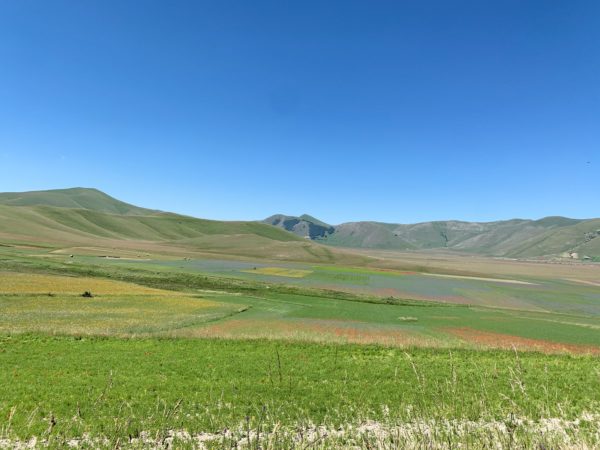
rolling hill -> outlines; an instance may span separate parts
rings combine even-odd
[[[276,215],[267,218],[264,222],[328,245],[353,248],[408,250],[426,250],[431,249],[460,251],[484,255],[523,258],[561,255],[574,258],[600,257],[600,219],[580,220],[561,217],[548,217],[538,220],[515,219],[511,220],[491,222],[438,221],[413,224],[398,224],[375,222],[351,222],[333,226],[329,225],[305,215],[300,217]]]
[[[362,261],[362,257],[355,256],[303,239],[292,233],[259,222],[249,221],[213,221],[141,208],[122,202],[94,189],[77,188],[72,189],[0,194],[0,245],[21,246],[33,245],[47,247],[57,252],[81,254],[110,255],[130,255],[159,254],[192,257],[199,254],[227,256],[232,255],[246,257],[317,262]]]
[[[0,204],[10,206],[49,206],[65,208],[73,208],[86,209],[101,212],[125,215],[146,215],[158,212],[135,206],[116,199],[96,189],[86,188],[71,188],[69,189],[61,189],[41,191],[18,192],[10,193],[0,193]]]
[[[74,188],[68,189],[14,193],[0,193],[0,245],[38,245],[65,252],[98,254],[126,254],[145,253],[192,256],[199,254],[320,262],[363,263],[365,258],[334,247],[398,250],[448,250],[481,255],[521,258],[556,256],[575,258],[600,258],[600,219],[579,220],[560,217],[548,217],[538,220],[517,219],[492,222],[441,221],[412,224],[397,224],[374,222],[351,222],[333,226],[306,214],[299,216],[273,215],[262,222],[248,221],[213,221],[143,208],[123,202],[95,189]]]

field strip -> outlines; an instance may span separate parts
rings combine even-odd
[[[181,296],[181,292],[163,290],[144,286],[138,284],[117,280],[89,277],[80,277],[60,275],[50,275],[30,273],[6,272],[0,272],[0,294],[45,294],[49,293],[60,294],[80,294],[87,290],[93,294],[110,295],[166,295],[170,297]]]
[[[589,285],[593,286],[600,287],[600,282],[589,281],[585,280],[569,278],[565,278],[565,280],[581,284]]]
[[[255,274],[275,276],[293,278],[302,278],[312,273],[312,271],[310,270],[294,269],[278,267],[263,267],[259,268],[245,270],[241,270],[241,272]]]
[[[555,353],[568,353],[600,355],[600,347],[592,344],[580,344],[560,342],[534,338],[529,338],[521,336],[480,330],[468,327],[455,327],[453,328],[446,328],[443,330],[471,344],[490,348],[494,348],[520,350],[532,350],[550,354]]]
[[[233,296],[241,296],[244,294],[237,292],[230,292],[222,290],[199,289],[196,290],[201,293],[210,294],[228,295]]]
[[[536,320],[554,323],[558,323],[560,324],[576,326],[585,328],[594,329],[600,330],[600,325],[596,325],[592,324],[577,322],[563,321],[554,319],[540,318],[531,318],[532,320]]]
[[[502,283],[510,284],[529,285],[537,286],[538,284],[530,282],[518,280],[508,279],[503,279],[482,277],[468,276],[456,275],[442,274],[424,273],[420,273],[423,275],[443,278],[462,279],[481,281],[488,281]]]
[[[551,319],[544,317],[528,316],[527,319],[532,320],[539,320],[543,322],[559,323],[562,325],[570,325],[578,327],[589,328],[593,330],[600,330],[600,320],[597,325],[590,323],[579,322],[575,322],[568,320]],[[507,310],[506,314],[512,317],[522,317],[522,314],[511,312],[513,311]],[[523,310],[520,312],[532,312],[536,313],[539,311],[531,311]],[[575,320],[580,316],[570,316]],[[553,312],[549,314],[555,315]]]

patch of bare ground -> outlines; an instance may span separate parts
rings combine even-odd
[[[563,343],[556,342],[538,339],[527,338],[519,336],[478,330],[468,327],[459,327],[455,328],[446,328],[443,330],[469,343],[489,348],[512,349],[530,351],[537,351],[550,354],[563,353],[600,355],[600,347],[590,345]]]
[[[429,273],[425,273],[422,275],[443,278],[464,279],[469,280],[484,281],[488,281],[498,283],[512,284],[529,285],[537,285],[537,284],[520,280],[494,278],[473,276],[455,275],[443,274]]]
[[[588,285],[593,286],[600,287],[600,282],[595,281],[583,280],[570,278],[566,278],[567,281],[575,282],[575,283]]]
[[[124,448],[167,449],[183,447],[197,449],[220,448],[263,448],[267,449],[286,448],[300,449],[317,448],[380,448],[384,449],[419,448],[451,449],[456,448],[487,449],[541,448],[564,449],[587,449],[598,448],[597,436],[600,429],[600,418],[598,413],[585,413],[573,419],[553,417],[536,420],[512,415],[506,418],[470,420],[466,419],[419,419],[403,422],[384,423],[373,421],[335,426],[308,424],[300,426],[283,426],[279,423],[250,430],[245,423],[218,431],[165,430],[158,432],[143,431],[136,437],[121,440],[103,436],[95,436],[88,433],[72,438],[45,437],[23,440],[0,437],[0,449],[54,448],[58,445],[63,448]]]
[[[444,274],[489,277],[530,277],[551,279],[562,278],[576,278],[582,280],[596,281],[600,279],[600,264],[574,261],[526,260],[487,257],[454,253],[438,253],[425,251],[419,252],[405,252],[389,250],[359,249],[352,249],[356,253],[374,258],[368,266],[379,269],[384,268],[395,270],[413,270]]]

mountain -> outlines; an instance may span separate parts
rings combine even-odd
[[[318,219],[305,214],[299,217],[276,214],[264,220],[263,222],[286,230],[302,237],[315,240],[316,239],[321,239],[334,232],[334,227],[318,220]]]
[[[65,208],[74,208],[85,209],[114,214],[129,215],[145,215],[155,213],[156,211],[138,207],[118,200],[96,189],[84,188],[72,188],[52,190],[7,193],[0,193],[0,204],[11,206],[49,206]]]
[[[517,219],[492,222],[439,221],[413,224],[398,224],[374,222],[351,222],[333,226],[306,214],[300,216],[274,215],[262,222],[246,221],[213,221],[143,208],[123,202],[95,189],[74,188],[68,189],[14,193],[0,193],[0,245],[19,246],[33,245],[47,247],[52,251],[97,255],[156,254],[182,256],[213,255],[331,263],[340,262],[351,264],[364,262],[365,258],[337,247],[400,250],[448,250],[474,254],[520,258],[562,256],[571,258],[600,257],[600,219],[579,220],[560,217],[548,217],[538,220]]]
[[[490,222],[438,221],[413,224],[399,224],[375,222],[352,222],[331,226],[306,215],[298,217],[277,215],[269,218],[263,222],[281,227],[304,237],[308,237],[321,243],[340,247],[403,250],[425,250],[429,249],[452,250],[484,255],[522,258],[543,256],[596,257],[600,256],[600,219],[579,220],[562,217],[548,217],[538,220],[518,219]]]
[[[362,258],[303,239],[292,233],[259,222],[249,221],[212,221],[142,208],[119,201],[95,189],[76,188],[71,189],[14,193],[0,193],[0,245],[25,247],[33,245],[47,248],[54,252],[96,255],[129,255],[156,254],[182,256],[208,255],[235,256],[318,262],[360,262]]]

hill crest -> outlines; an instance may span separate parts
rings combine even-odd
[[[15,192],[0,193],[0,204],[11,206],[50,206],[61,208],[84,209],[112,214],[127,215],[149,215],[158,213],[158,211],[139,207],[119,200],[95,188],[74,187],[76,188]]]

